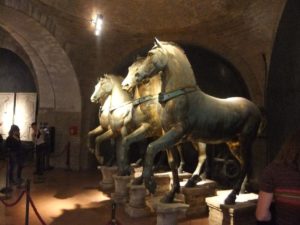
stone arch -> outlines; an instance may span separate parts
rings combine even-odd
[[[79,84],[73,67],[68,57],[65,52],[60,46],[55,39],[49,32],[33,19],[11,8],[0,6],[0,47],[8,49],[14,52],[21,57],[31,70],[38,90],[39,102],[40,109],[50,109],[55,111],[68,112],[81,112],[81,98]],[[66,87],[68,88],[66,92]]]

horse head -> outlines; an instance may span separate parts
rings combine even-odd
[[[155,43],[154,47],[150,50],[145,58],[139,59],[130,66],[129,69],[128,73],[126,77],[123,81],[122,84],[122,88],[128,91],[130,90],[138,84],[139,84],[146,79],[147,79],[157,74],[164,69],[168,62],[168,55],[163,45],[159,40],[155,39]]]
[[[113,86],[110,78],[109,75],[105,74],[104,76],[99,78],[98,82],[95,86],[94,92],[93,93],[90,98],[91,102],[98,102],[102,101],[108,97],[111,93]]]

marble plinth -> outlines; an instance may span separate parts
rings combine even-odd
[[[129,185],[133,177],[131,176],[120,176],[114,175],[113,177],[114,181],[115,191],[116,192],[112,193],[112,197],[116,203],[125,203],[128,201],[129,197]]]
[[[189,206],[187,204],[181,203],[162,203],[158,201],[155,201],[153,205],[153,209],[154,208],[157,215],[157,221],[156,225],[177,225],[179,219],[184,218],[185,216],[185,214]]]
[[[154,195],[157,196],[161,196],[165,194],[171,190],[171,174],[170,172],[166,172],[164,173],[155,173],[154,175],[154,179],[157,185],[156,190]]]
[[[114,187],[114,181],[113,177],[117,172],[118,168],[115,166],[111,167],[103,166],[99,166],[98,168],[101,172],[102,179],[99,183],[101,189],[105,191],[112,190]]]
[[[183,187],[181,189],[184,196],[184,202],[189,205],[189,207],[186,213],[187,217],[193,218],[196,217],[204,217],[208,215],[208,207],[205,200],[207,196],[208,197],[215,196],[217,192],[216,191],[216,182],[211,180],[207,180],[203,181],[199,181],[195,187],[184,187],[184,186],[186,182],[182,182],[179,184]]]
[[[186,172],[181,173],[177,174],[179,175],[179,180],[181,181],[185,181],[191,177],[192,175],[193,174]]]
[[[145,185],[132,185],[130,186],[129,197],[129,203],[126,204],[125,209],[126,213],[131,217],[137,218],[142,217],[148,216],[151,214],[151,210],[147,204],[146,203],[146,196],[147,192],[145,187],[143,186]]]
[[[212,225],[256,225],[255,212],[257,201],[258,196],[254,193],[244,194],[239,194],[236,200],[236,204],[232,205],[227,205],[223,203],[225,199],[229,193],[229,191],[225,191],[227,192],[222,192],[218,193],[218,196],[210,197],[206,198],[206,202],[209,208],[209,224]]]

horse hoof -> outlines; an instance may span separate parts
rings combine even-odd
[[[195,187],[196,186],[198,182],[202,180],[198,175],[195,175],[193,176],[189,179],[188,180],[185,186],[186,187]]]
[[[172,195],[171,194],[167,194],[161,198],[160,201],[162,203],[172,203],[173,201],[174,200]]]
[[[132,174],[127,170],[122,170],[124,171],[119,171],[118,174],[120,176],[129,176]]]
[[[155,182],[152,178],[148,179],[150,178],[145,178],[145,185],[147,189],[148,189],[151,194],[154,194],[156,189],[156,184]]]
[[[195,187],[196,185],[196,183],[192,180],[189,179],[185,185],[185,187]]]
[[[225,199],[224,203],[228,205],[234,205],[235,203],[236,197],[237,196],[233,194],[229,194],[227,198]]]
[[[184,173],[183,167],[179,167],[178,170],[179,175],[180,174]]]
[[[142,185],[143,183],[143,178],[141,177],[139,177],[137,178],[132,181],[132,185]]]

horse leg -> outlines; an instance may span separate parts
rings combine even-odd
[[[229,148],[233,155],[237,158],[241,165],[241,171],[238,179],[231,192],[227,197],[225,200],[225,204],[235,204],[236,196],[240,193],[242,185],[250,168],[251,154],[252,139],[248,140],[250,139],[248,137],[242,138],[244,137],[240,137],[240,144],[239,148],[233,147],[231,146],[233,145],[229,145]]]
[[[95,145],[95,156],[99,164],[102,165],[103,163],[103,156],[101,154],[100,148],[100,144],[105,140],[113,136],[113,131],[110,129],[108,130],[104,133],[101,135],[97,137],[96,136]]]
[[[178,168],[178,172],[179,174],[183,173],[184,169],[183,169],[185,165],[185,161],[183,156],[183,152],[182,152],[183,150],[181,145],[179,144],[178,143],[177,147],[179,155],[180,161],[179,167]]]
[[[196,168],[192,175],[192,177],[188,179],[187,183],[186,183],[185,187],[195,187],[197,183],[198,182],[202,180],[202,178],[200,175],[202,168],[202,167],[205,163],[204,162],[206,158],[206,144],[199,142],[194,142],[196,143],[192,143],[194,147],[198,152],[198,163]],[[203,172],[206,173],[206,171]],[[204,176],[205,178],[205,175]]]
[[[94,139],[94,137],[100,135],[103,131],[103,129],[101,125],[92,130],[88,132],[88,137],[87,146],[89,151],[93,154],[95,153],[95,147],[96,146],[92,147],[92,139]]]
[[[159,152],[172,146],[176,144],[177,141],[182,137],[184,132],[181,126],[176,126],[178,127],[174,127],[159,138],[153,142],[148,145],[146,153],[144,165],[143,176],[145,183],[146,188],[148,189],[150,193],[154,193],[156,188],[156,184],[153,178],[153,173],[152,169],[154,158],[158,152]]]
[[[151,128],[150,124],[146,123],[143,123],[141,126],[130,134],[124,137],[123,136],[121,148],[119,154],[119,167],[121,176],[124,175],[129,175],[130,171],[129,158],[128,159],[130,146],[133,143],[140,141],[146,138],[147,138],[147,131]]]
[[[173,181],[171,190],[160,200],[160,202],[165,203],[172,203],[174,199],[175,195],[175,194],[180,192],[180,183],[178,173],[178,171],[176,163],[174,159],[175,152],[175,148],[173,146],[172,148],[167,150],[168,162],[172,172],[172,175]]]

